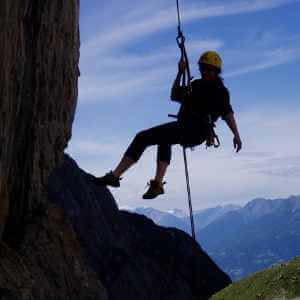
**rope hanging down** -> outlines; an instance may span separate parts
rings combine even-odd
[[[185,38],[181,30],[181,23],[179,5],[179,0],[177,0],[177,4],[178,26],[178,35],[176,39],[179,49],[180,47],[181,53],[181,60],[183,60],[184,61],[186,66],[185,71],[183,74],[182,81],[182,86],[186,87],[188,88],[188,92],[191,92],[191,82],[192,78],[190,72],[188,57],[186,52],[185,45]],[[190,215],[191,229],[193,239],[196,240],[195,233],[194,225],[193,212],[191,196],[189,178],[188,168],[187,164],[186,147],[182,145],[183,149],[183,153],[185,168],[185,172],[187,188],[188,197],[189,211]]]
[[[189,62],[187,54],[185,47],[185,38],[181,30],[181,20],[180,15],[179,0],[177,0],[177,6],[178,26],[178,34],[176,39],[179,49],[180,47],[181,53],[181,60],[183,60],[186,66],[185,72],[183,74],[182,82],[182,86],[187,87],[188,87],[189,91],[191,91],[191,83],[192,77],[190,71]]]

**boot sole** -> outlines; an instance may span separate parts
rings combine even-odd
[[[150,196],[145,195],[144,194],[142,198],[146,200],[149,200],[154,199],[160,195],[164,194],[164,192],[157,194],[150,197]]]

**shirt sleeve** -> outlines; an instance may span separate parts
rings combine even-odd
[[[220,108],[220,115],[223,120],[225,119],[225,118],[228,113],[234,113],[234,112],[230,103],[230,95],[228,89],[224,87],[223,91],[222,92],[222,97]]]

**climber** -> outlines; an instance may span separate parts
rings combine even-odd
[[[192,81],[192,89],[183,88],[180,84],[181,80],[187,66],[182,58],[178,64],[178,73],[171,89],[171,100],[181,104],[177,120],[170,122],[139,132],[132,141],[116,168],[102,177],[95,178],[95,183],[99,185],[106,185],[114,187],[120,187],[121,175],[135,163],[137,162],[146,148],[151,145],[158,145],[157,158],[157,165],[155,177],[148,184],[149,188],[143,196],[143,199],[153,199],[162,194],[164,194],[163,179],[171,159],[171,146],[175,144],[179,144],[185,147],[191,147],[202,144],[205,141],[210,138],[211,129],[207,121],[207,116],[210,115],[213,123],[214,124],[220,116],[226,123],[234,135],[233,144],[237,153],[242,148],[242,144],[238,129],[230,102],[228,89],[223,85],[223,80],[220,76],[222,68],[222,61],[219,55],[213,51],[207,51],[201,55],[198,62],[201,78]]]

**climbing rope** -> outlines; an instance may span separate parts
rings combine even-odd
[[[182,86],[184,87],[188,87],[188,92],[191,92],[191,85],[192,77],[190,71],[189,62],[185,46],[185,38],[181,30],[181,20],[180,15],[179,0],[177,0],[177,6],[178,26],[178,34],[176,38],[177,44],[180,49],[181,53],[181,60],[183,60],[186,66],[185,71],[183,74],[182,81]]]
[[[177,7],[178,29],[178,34],[176,38],[177,44],[181,52],[181,59],[179,59],[185,63],[185,70],[182,76],[181,86],[187,89],[187,93],[192,93],[192,87],[191,82],[193,78],[191,75],[190,70],[189,62],[185,45],[185,38],[182,32],[181,27],[181,20],[180,13],[179,0],[176,0]],[[191,228],[192,236],[195,240],[194,220],[190,188],[189,177],[187,162],[186,147],[182,144],[183,150],[184,161],[185,167],[185,172],[187,188],[188,200],[190,216]],[[214,124],[210,114],[207,117],[207,123],[210,129],[210,135],[206,141],[206,148],[210,147],[212,146],[216,148],[220,146],[220,141],[214,130]],[[173,117],[173,115],[168,115]]]
[[[177,10],[178,24],[178,29],[182,28],[181,27],[181,23],[180,12],[179,4],[179,0],[176,1],[177,6]]]
[[[186,149],[187,148],[183,146],[183,152],[185,168],[186,181],[187,185],[188,200],[189,206],[190,219],[191,227],[192,236],[195,241],[196,239],[195,234],[194,223],[193,212],[191,196],[190,188],[189,177],[187,162]]]
[[[181,30],[181,20],[180,15],[179,0],[177,0],[177,5],[178,27],[178,34],[176,39],[178,47],[180,48],[181,52],[181,60],[183,60],[186,66],[185,71],[183,74],[182,81],[182,86],[188,88],[188,92],[191,92],[191,83],[192,77],[190,73],[189,62],[187,54],[185,47],[185,38]],[[185,169],[186,182],[187,186],[188,201],[190,217],[191,229],[192,236],[195,241],[196,239],[195,234],[194,223],[193,212],[191,195],[189,177],[188,167],[187,162],[186,147],[182,145],[183,149],[183,153]]]

